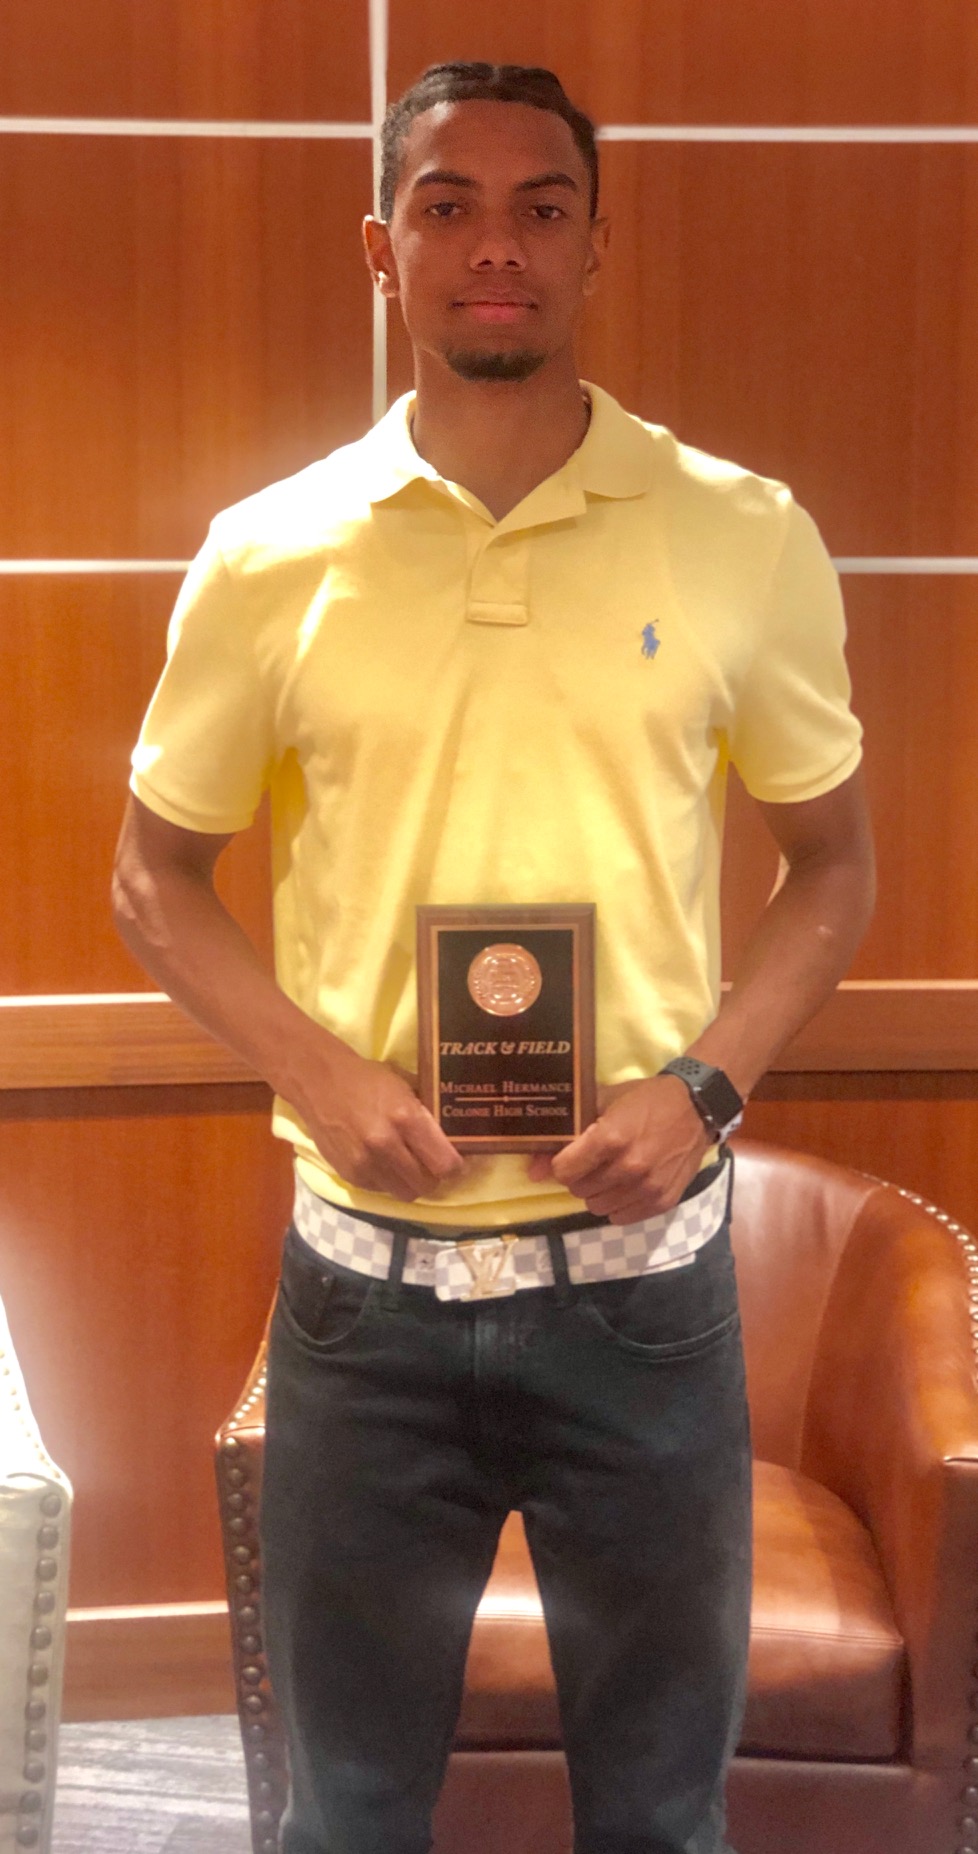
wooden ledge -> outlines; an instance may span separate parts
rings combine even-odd
[[[185,1017],[162,993],[0,997],[0,1090],[239,1083],[256,1081],[254,1072]],[[775,1064],[772,1073],[978,1071],[978,981],[871,981],[847,981]]]
[[[240,1082],[256,1080],[252,1070],[192,1022],[160,992],[0,998],[0,1090],[19,1089]]]

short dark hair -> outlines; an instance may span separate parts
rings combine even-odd
[[[406,137],[414,119],[438,103],[474,100],[520,103],[559,115],[569,126],[590,176],[590,213],[595,218],[598,201],[598,162],[594,123],[570,101],[556,75],[547,68],[482,62],[452,62],[430,66],[404,94],[388,108],[381,130],[380,214],[386,222],[391,219]]]

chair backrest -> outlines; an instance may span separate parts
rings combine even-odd
[[[879,1188],[874,1180],[810,1156],[751,1141],[734,1141],[735,1177],[732,1236],[738,1274],[755,1456],[792,1468],[799,1467],[808,1388],[823,1316],[838,1264],[850,1232],[868,1198]]]

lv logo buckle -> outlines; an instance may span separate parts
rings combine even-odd
[[[514,1234],[506,1234],[491,1238],[468,1239],[455,1245],[473,1277],[473,1286],[462,1298],[466,1300],[510,1296],[516,1291],[516,1282],[511,1263],[511,1251],[519,1238]]]

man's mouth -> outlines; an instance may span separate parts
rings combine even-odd
[[[531,299],[519,296],[487,296],[457,300],[454,306],[466,310],[474,320],[484,323],[502,324],[520,321],[527,317],[536,306]]]

